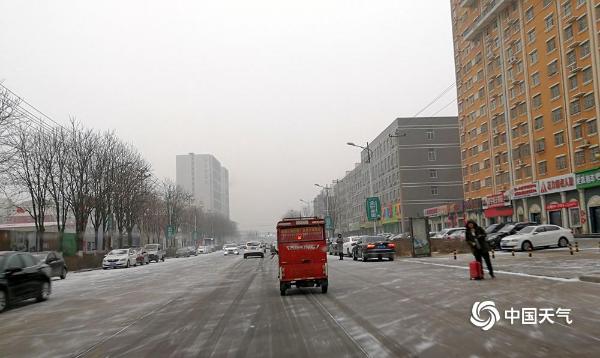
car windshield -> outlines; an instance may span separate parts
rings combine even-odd
[[[518,231],[519,234],[524,234],[533,232],[537,227],[535,226],[527,226]]]
[[[489,226],[488,226],[485,231],[489,234],[490,233],[494,232],[494,230],[500,225],[498,224],[493,224]]]
[[[503,227],[500,231],[500,232],[505,233],[507,233],[511,231],[515,226],[516,225],[507,225]]]
[[[237,248],[237,245],[231,244],[227,244],[223,247],[226,248]]]
[[[47,257],[47,254],[33,254],[32,256],[38,260],[39,261],[45,261]]]
[[[109,255],[124,255],[129,253],[129,250],[125,249],[116,249],[118,250],[113,250],[109,252]]]
[[[157,251],[159,247],[159,245],[155,244],[149,244],[145,246],[146,250],[153,251]]]

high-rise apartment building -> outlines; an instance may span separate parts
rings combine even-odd
[[[459,114],[461,153],[466,215],[485,223],[513,220],[525,220],[562,225],[584,232],[600,232],[600,156],[598,128],[600,92],[600,0],[451,0]]]
[[[176,155],[176,183],[193,195],[194,203],[208,212],[219,213],[229,218],[229,174],[227,169],[211,154],[199,154],[189,153],[188,155]]]

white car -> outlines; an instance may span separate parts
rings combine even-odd
[[[358,241],[360,237],[358,236],[351,236],[344,239],[343,247],[343,251],[344,255],[351,257],[352,255],[353,248],[353,244],[357,242]]]
[[[224,256],[231,255],[239,255],[239,251],[237,245],[235,244],[225,244],[223,247],[223,252]]]
[[[244,255],[244,259],[246,259],[251,256],[255,256],[259,257],[264,258],[264,254],[263,250],[260,246],[260,242],[247,242],[244,252],[243,257]]]
[[[137,266],[137,252],[133,249],[116,249],[109,252],[104,258],[102,263],[103,269],[123,267]]]
[[[434,236],[431,238],[443,239],[447,239],[464,238],[464,234],[466,230],[464,227],[459,227],[455,228],[448,228],[444,229],[438,233]]]
[[[515,234],[506,237],[501,240],[500,245],[501,249],[506,250],[513,250],[511,249],[527,251],[537,247],[547,247],[552,246],[565,247],[574,240],[571,230],[554,225],[539,225],[535,226],[527,226]]]
[[[208,251],[205,246],[199,246],[197,249],[197,253],[200,254],[208,253]]]

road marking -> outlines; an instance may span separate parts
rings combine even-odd
[[[582,282],[577,278],[564,278],[548,276],[528,274],[524,273],[496,270],[494,270],[495,273],[499,273],[517,276],[534,278],[551,280],[561,282]],[[464,267],[453,265],[437,263],[428,262],[424,261],[409,261],[421,264],[460,269],[469,270],[469,267]]]

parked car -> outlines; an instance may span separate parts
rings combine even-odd
[[[495,223],[497,224],[492,224],[487,227],[486,227],[485,231],[487,235],[493,234],[498,232],[500,230],[505,226],[506,226],[506,223]]]
[[[441,231],[431,238],[442,239],[448,239],[459,238],[464,237],[465,228],[463,227],[457,227],[453,228],[446,228]]]
[[[148,252],[145,248],[141,247],[137,247],[133,249],[136,251],[136,258],[137,264],[143,265],[145,264],[149,264],[150,260]]]
[[[523,228],[515,234],[507,236],[501,239],[500,247],[504,250],[509,250],[513,249],[527,251],[534,248],[556,246],[561,247],[565,247],[574,240],[571,230],[554,225],[538,225],[534,226],[527,226]]]
[[[189,250],[187,247],[177,248],[175,255],[176,258],[185,257],[190,257]]]
[[[206,247],[204,246],[199,246],[196,251],[197,251],[198,254],[203,254],[208,253]]]
[[[353,244],[357,242],[359,238],[359,236],[350,236],[344,240],[342,252],[346,255],[352,258]]]
[[[189,256],[197,256],[197,251],[195,247],[191,246],[189,247],[187,247],[187,248],[189,252]]]
[[[24,252],[0,251],[0,312],[4,311],[12,304],[21,301],[35,298],[38,302],[48,299],[51,292],[51,279],[48,274],[47,265],[39,261],[29,253]]]
[[[518,222],[516,223],[508,223],[504,226],[497,232],[493,234],[487,236],[487,240],[490,247],[495,249],[500,248],[500,244],[502,239],[507,236],[515,234],[524,228],[528,226],[533,226],[538,224],[530,222]]]
[[[239,255],[239,250],[236,244],[225,244],[223,247],[223,252],[224,256],[231,255]]]
[[[397,234],[391,237],[390,240],[391,241],[399,240],[404,239],[411,239],[412,237],[410,233],[407,232],[403,233]]]
[[[380,260],[386,258],[391,261],[394,261],[395,251],[395,244],[391,242],[383,236],[361,236],[357,242],[355,242],[352,256],[355,261],[359,259],[365,262],[372,258],[376,258]]]
[[[262,249],[260,247],[260,243],[258,242],[247,242],[246,245],[243,256],[245,260],[249,257],[254,256],[264,258],[264,253]]]
[[[57,252],[52,251],[45,252],[33,253],[33,255],[40,263],[44,263],[48,266],[47,270],[50,277],[60,277],[61,279],[65,279],[67,275],[68,270],[65,262],[61,254]]]
[[[123,267],[128,268],[131,266],[137,266],[137,253],[134,249],[130,248],[128,249],[116,249],[111,251],[104,257],[102,265],[103,269],[116,268]]]
[[[160,244],[148,244],[143,247],[147,250],[149,258],[149,261],[154,261],[158,263],[160,261],[165,261],[165,252]]]

